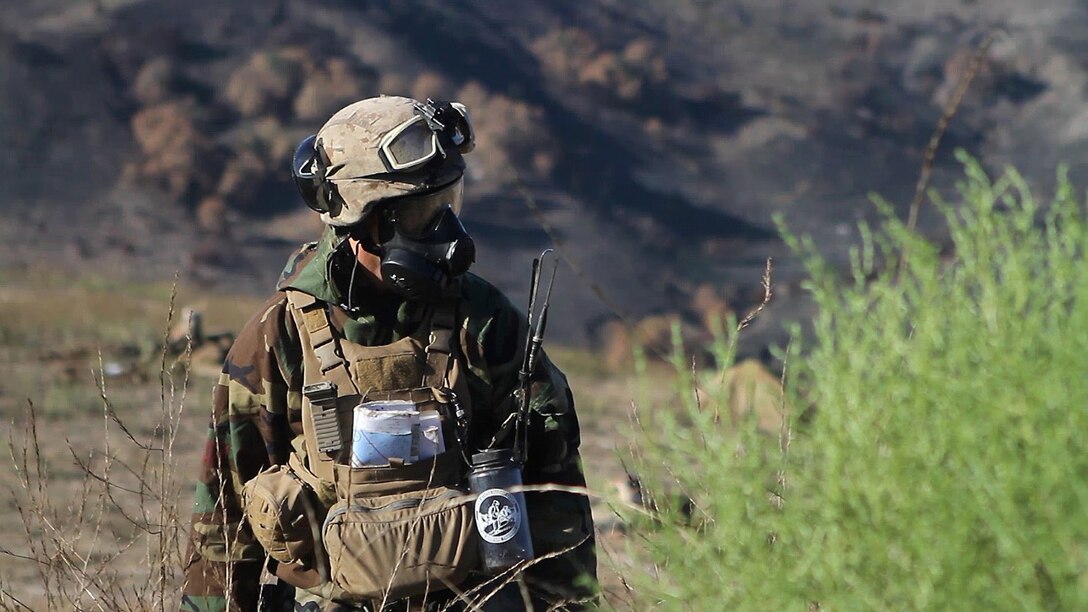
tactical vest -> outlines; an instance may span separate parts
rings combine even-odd
[[[331,324],[327,303],[307,294],[288,289],[288,303],[297,326],[302,349],[304,378],[302,412],[305,459],[294,453],[288,466],[273,466],[246,484],[243,497],[250,526],[268,554],[280,561],[318,569],[337,599],[355,601],[391,600],[457,586],[479,565],[471,501],[463,485],[466,466],[462,449],[471,415],[468,390],[458,357],[456,300],[447,300],[434,307],[414,333],[388,345],[370,347],[346,341]],[[351,467],[350,457],[353,411],[359,403],[376,400],[408,400],[419,410],[438,410],[447,450],[433,458],[411,463],[393,460],[386,466]]]

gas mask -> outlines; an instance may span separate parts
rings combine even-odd
[[[459,180],[435,192],[398,198],[383,206],[379,213],[378,242],[374,250],[381,258],[381,271],[384,281],[395,291],[411,301],[435,302],[440,300],[451,279],[462,276],[475,260],[475,245],[457,215],[462,206],[463,181]]]

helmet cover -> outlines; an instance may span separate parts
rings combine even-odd
[[[320,214],[322,221],[328,225],[344,227],[358,224],[374,210],[379,202],[392,198],[432,191],[461,179],[465,166],[458,147],[438,145],[437,135],[429,129],[418,129],[426,125],[418,111],[419,103],[409,98],[388,96],[359,100],[335,113],[316,134],[315,147],[324,167],[324,179],[335,196],[328,198],[328,209]],[[421,164],[390,164],[391,150],[402,158],[413,151],[419,156]],[[390,147],[390,134],[398,138]]]

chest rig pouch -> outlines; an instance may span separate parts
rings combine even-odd
[[[467,388],[454,352],[457,346],[456,300],[442,301],[411,335],[388,345],[369,347],[345,341],[330,324],[327,304],[304,293],[288,290],[288,299],[298,326],[304,355],[303,422],[308,480],[327,509],[313,563],[325,570],[338,600],[379,601],[419,595],[459,585],[479,564],[472,505],[466,487],[462,445],[469,413]],[[446,451],[431,458],[408,464],[394,459],[386,466],[351,467],[350,458],[353,408],[364,401],[401,400],[411,401],[419,411],[437,410],[441,418]]]

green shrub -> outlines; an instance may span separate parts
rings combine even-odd
[[[643,606],[700,609],[961,610],[1088,609],[1088,327],[1088,214],[1062,171],[1055,199],[1046,207],[1037,206],[1022,178],[1012,170],[992,182],[978,164],[963,156],[965,174],[958,203],[935,202],[946,218],[954,250],[952,258],[906,228],[878,201],[887,218],[877,230],[865,229],[849,280],[816,257],[810,241],[788,238],[808,258],[812,292],[819,308],[807,349],[787,356],[787,378],[798,381],[791,417],[792,438],[760,435],[751,423],[731,428],[714,413],[726,400],[711,381],[697,380],[685,364],[679,363],[679,409],[643,408],[640,465],[645,488],[662,508],[658,517],[635,522],[632,546],[646,571],[625,570]],[[679,510],[684,495],[696,502],[690,516]],[[706,391],[697,403],[691,389],[697,383]],[[728,337],[718,349],[728,353]]]

